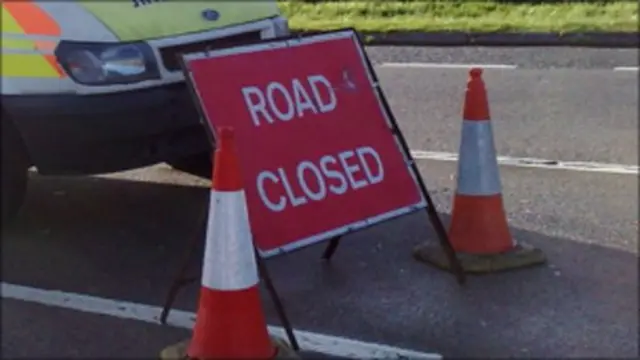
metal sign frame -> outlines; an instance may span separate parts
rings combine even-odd
[[[270,39],[228,48],[185,54],[179,59],[187,83],[200,116],[200,120],[207,130],[208,135],[214,149],[216,141],[216,133],[202,106],[201,98],[189,67],[189,61],[207,59],[246,53],[252,53],[277,49],[300,46],[339,39],[351,39],[357,48],[371,87],[377,98],[380,110],[386,121],[390,132],[396,141],[396,145],[403,156],[406,165],[420,195],[420,200],[416,203],[362,220],[353,222],[334,229],[300,239],[286,245],[267,251],[258,250],[261,257],[268,257],[289,252],[327,240],[332,240],[324,256],[327,260],[334,252],[340,238],[345,235],[425,209],[429,215],[430,221],[434,227],[441,243],[452,260],[457,260],[450,244],[446,233],[430,197],[426,186],[412,157],[406,141],[388,104],[370,60],[364,50],[364,46],[353,28],[345,28],[303,36],[293,36],[282,38]]]

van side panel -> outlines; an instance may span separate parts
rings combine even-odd
[[[261,20],[279,15],[279,11],[276,1],[272,0],[212,1],[183,1],[175,0],[153,1],[126,1],[92,1],[82,2],[81,5],[100,21],[122,41],[144,40],[170,37],[184,34],[201,32]]]

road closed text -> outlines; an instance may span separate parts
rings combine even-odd
[[[260,198],[265,207],[274,212],[280,212],[289,207],[297,207],[313,202],[320,202],[331,196],[338,196],[380,183],[384,181],[385,171],[379,154],[372,147],[364,146],[351,150],[342,151],[336,154],[325,155],[320,158],[300,161],[294,168],[288,168],[280,167],[259,172],[256,179],[257,190]]]
[[[274,124],[275,120],[286,122],[296,118],[303,118],[307,113],[318,114],[324,114],[329,113],[336,109],[337,99],[333,86],[324,75],[310,75],[302,79],[294,78],[285,83],[273,81],[264,87],[254,86],[246,86],[241,89],[245,104],[250,114],[254,125],[259,127],[262,121],[269,124]]]

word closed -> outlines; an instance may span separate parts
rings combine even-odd
[[[269,82],[266,87],[250,86],[241,89],[245,102],[255,126],[260,126],[260,117],[270,124],[275,122],[274,118],[285,122],[291,120],[295,117],[302,118],[307,111],[314,114],[330,112],[336,108],[337,98],[330,82],[323,75],[311,75],[305,78],[305,85],[300,79],[294,78],[286,85],[276,81]],[[323,97],[322,92],[328,95],[328,99]]]
[[[236,135],[236,147],[246,198],[251,230],[257,247],[263,256],[305,246],[396,217],[425,207],[425,200],[412,169],[409,155],[404,153],[391,121],[354,32],[346,31],[333,35],[320,35],[289,40],[283,39],[269,40],[267,44],[256,44],[185,55],[185,67],[209,129],[215,137],[218,128],[224,126],[233,127]]]
[[[316,162],[305,160],[301,161],[293,171],[289,172],[280,167],[273,171],[266,170],[259,173],[256,180],[258,192],[263,203],[269,210],[276,212],[282,211],[288,206],[294,207],[306,204],[310,201],[322,201],[329,195],[343,195],[348,191],[352,191],[379,183],[384,180],[384,168],[378,153],[372,147],[361,147],[354,150],[342,151],[336,155],[325,155]],[[376,165],[371,167],[372,161]]]

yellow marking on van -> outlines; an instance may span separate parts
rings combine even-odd
[[[33,40],[22,38],[18,38],[6,37],[2,36],[1,45],[2,49],[9,50],[39,50],[43,52],[48,52],[50,53],[54,51],[57,44],[58,43],[54,41],[42,40]]]
[[[5,37],[2,37],[1,44],[2,49],[26,50],[33,50],[37,48],[34,41],[26,39],[21,39]]]
[[[43,55],[35,54],[28,54],[6,53],[3,52],[0,56],[0,75],[8,77],[51,78],[59,78],[60,76],[59,72],[53,68]]]
[[[3,6],[1,9],[1,17],[0,21],[1,23],[0,27],[2,33],[24,34],[24,30],[20,26],[11,14]]]

